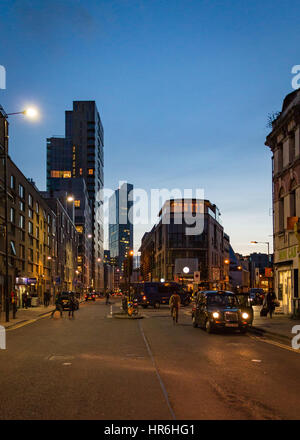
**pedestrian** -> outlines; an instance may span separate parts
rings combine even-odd
[[[180,305],[181,299],[179,295],[176,292],[170,297],[169,304],[171,311],[171,315],[172,317],[175,310],[175,320],[177,324],[178,322],[179,309]]]
[[[58,293],[56,298],[55,303],[56,308],[52,311],[51,318],[53,318],[55,312],[57,311],[61,312],[60,313],[61,318],[63,315],[63,311],[62,302],[61,293]]]
[[[105,296],[106,296],[106,305],[110,304],[109,300],[110,298],[110,293],[107,289]]]
[[[22,295],[22,307],[27,309],[28,307],[28,303],[27,301],[28,295],[27,291],[24,291]]]
[[[74,318],[74,311],[76,306],[74,294],[72,293],[70,294],[69,303],[69,319],[70,317]]]
[[[50,294],[49,290],[47,290],[44,295],[44,306],[47,307],[49,306],[50,300]]]
[[[13,290],[11,293],[11,299],[13,315],[13,319],[16,319],[17,307],[17,296],[15,292]]]
[[[267,314],[268,312],[270,314],[270,318],[272,318],[272,315],[275,309],[275,303],[276,297],[274,292],[269,291],[266,295],[264,299],[264,301],[263,308],[264,306],[267,310]]]

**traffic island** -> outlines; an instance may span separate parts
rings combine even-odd
[[[132,320],[139,319],[143,319],[144,317],[144,315],[137,315],[129,316],[129,315],[125,313],[117,312],[118,313],[114,313],[107,316],[109,317],[119,319],[128,319]]]

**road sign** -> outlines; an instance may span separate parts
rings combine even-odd
[[[197,283],[201,282],[200,281],[200,271],[195,271],[194,274],[194,281]]]

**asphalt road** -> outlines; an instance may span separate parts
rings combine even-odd
[[[300,361],[299,354],[261,341],[246,335],[234,334],[207,334],[202,330],[193,328],[186,309],[181,310],[179,325],[174,327],[167,308],[157,310],[147,309],[143,320],[113,319],[107,318],[110,309],[102,299],[93,303],[83,304],[73,320],[68,318],[66,311],[62,320],[45,318],[24,327],[7,332],[7,350],[0,350],[0,419],[87,419],[128,420],[193,419],[299,419],[300,397],[299,365]],[[118,310],[118,304],[114,304],[114,311]]]

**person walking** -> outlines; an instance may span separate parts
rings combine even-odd
[[[17,307],[17,297],[16,292],[12,291],[11,294],[11,299],[13,315],[13,319],[16,319]]]
[[[276,297],[274,292],[269,291],[266,295],[264,299],[264,301],[263,308],[264,306],[267,310],[267,314],[268,312],[270,314],[270,318],[272,318],[272,314],[274,313],[275,307],[275,303]]]
[[[74,318],[74,313],[75,307],[76,307],[74,294],[70,294],[69,307],[69,313],[68,315],[70,319],[70,317]]]
[[[28,304],[27,301],[28,295],[27,291],[24,291],[22,295],[22,307],[27,309],[28,308]]]
[[[58,293],[56,299],[55,304],[56,308],[52,311],[51,318],[53,318],[55,312],[57,311],[61,312],[60,313],[61,318],[63,315],[63,311],[62,302],[61,293]]]
[[[171,311],[171,315],[174,319],[174,315],[173,315],[175,312],[175,322],[178,323],[178,321],[179,309],[181,300],[180,296],[176,293],[175,293],[170,297],[169,304]]]
[[[105,295],[106,297],[106,305],[109,305],[110,303],[109,298],[110,300],[110,294],[109,290],[107,290]]]
[[[50,292],[48,289],[45,293],[44,298],[44,306],[47,307],[49,306],[50,300]]]

